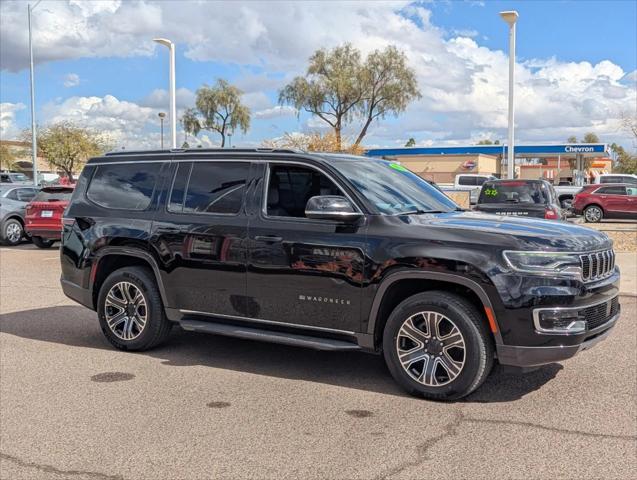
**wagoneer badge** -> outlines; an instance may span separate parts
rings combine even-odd
[[[350,305],[351,301],[350,300],[335,298],[317,296],[309,295],[298,295],[298,299],[302,301],[308,301],[320,303],[326,303],[344,305]]]

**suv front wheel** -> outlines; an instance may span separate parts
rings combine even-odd
[[[483,320],[474,305],[457,295],[442,291],[429,291],[411,296],[396,307],[388,319],[383,336],[383,347],[385,360],[393,377],[408,393],[436,400],[454,400],[464,397],[479,387],[489,374],[493,365],[494,357],[492,340]]]
[[[127,267],[115,271],[109,275],[100,288],[97,307],[101,329],[109,342],[117,348],[123,350],[140,351],[152,348],[163,342],[168,337],[172,324],[166,317],[160,295],[154,276],[149,269],[141,267]]]

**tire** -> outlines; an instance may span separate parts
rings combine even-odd
[[[597,205],[590,205],[584,209],[583,215],[586,222],[591,223],[596,223],[600,222],[603,218],[604,214],[603,209]]]
[[[22,224],[16,219],[12,218],[7,220],[2,224],[0,232],[0,242],[5,245],[12,246],[18,245],[21,241],[24,236],[24,230]]]
[[[97,305],[98,316],[101,328],[105,336],[112,345],[121,350],[138,351],[148,350],[160,344],[168,338],[172,324],[166,317],[164,308],[154,275],[148,268],[140,267],[126,267],[115,271],[109,275],[100,288]],[[144,306],[139,299],[134,303],[129,301],[137,292],[140,293]],[[125,291],[129,294],[128,298],[130,307],[125,306],[127,298]],[[123,318],[119,315],[123,312]]]
[[[383,350],[386,363],[396,382],[410,394],[434,400],[456,400],[469,394],[479,387],[489,375],[494,363],[494,350],[492,338],[482,317],[474,305],[457,295],[443,291],[430,291],[411,296],[398,305],[390,315],[383,333]],[[437,325],[433,339],[428,330],[426,324]],[[427,369],[428,364],[434,368]],[[461,339],[462,347],[458,343]]]
[[[42,249],[46,249],[50,248],[54,244],[54,240],[46,239],[42,237],[38,236],[32,236],[32,241],[36,246],[37,247]]]

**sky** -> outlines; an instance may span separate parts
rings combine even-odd
[[[36,106],[38,125],[67,121],[107,133],[114,148],[159,148],[159,111],[168,111],[168,49],[152,42],[153,37],[168,37],[177,44],[177,114],[194,105],[196,89],[223,77],[244,91],[242,99],[252,112],[251,129],[245,134],[235,132],[232,145],[253,147],[288,133],[325,131],[326,124],[308,114],[277,103],[279,89],[296,76],[304,74],[309,56],[318,48],[331,48],[349,41],[365,55],[393,44],[406,53],[409,66],[415,71],[422,97],[396,118],[390,117],[373,122],[363,143],[366,147],[401,146],[412,136],[418,145],[465,145],[487,139],[505,141],[507,134],[508,58],[508,28],[497,12],[518,10],[516,62],[516,142],[521,143],[555,143],[593,131],[605,142],[617,142],[634,151],[637,147],[633,138],[619,127],[622,115],[637,115],[637,1],[507,1],[373,2],[197,1],[43,0],[33,12]],[[15,139],[30,123],[27,17],[26,1],[0,0],[0,138]],[[217,134],[203,131],[189,145],[217,146],[221,140]],[[361,124],[354,122],[345,129],[345,137],[356,136]],[[178,145],[184,141],[185,133],[178,127]]]

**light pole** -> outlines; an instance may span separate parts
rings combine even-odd
[[[159,112],[158,115],[160,119],[161,143],[161,148],[163,151],[164,147],[164,128],[163,130],[164,119],[166,115],[164,112]]]
[[[42,0],[38,0],[34,5],[28,4],[28,27],[30,66],[30,88],[31,110],[32,143],[32,158],[33,178],[34,186],[38,187],[37,147],[36,129],[35,110],[34,85],[34,64],[33,59],[32,36],[31,16],[33,11]]]
[[[514,150],[514,76],[515,56],[516,22],[519,16],[517,11],[504,11],[499,14],[505,22],[509,25],[509,82],[508,105],[508,121],[507,174],[507,178],[511,179],[514,178],[515,155]]]
[[[170,55],[169,66],[170,90],[169,88],[170,105],[169,112],[171,124],[171,148],[176,150],[176,116],[175,83],[175,46],[173,42],[167,39],[161,38],[155,38],[154,41],[169,48]]]

